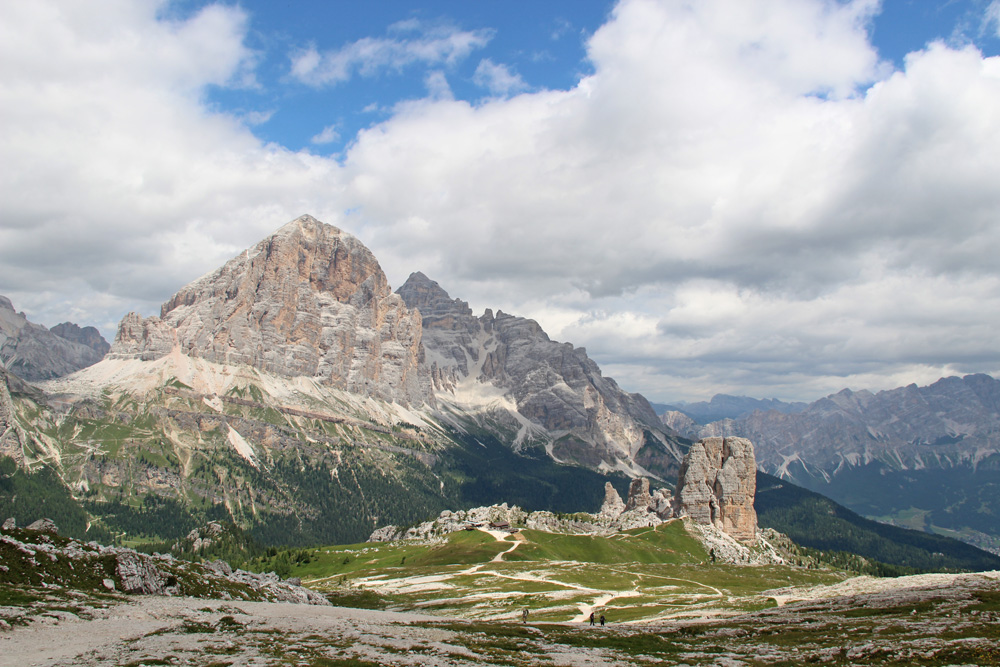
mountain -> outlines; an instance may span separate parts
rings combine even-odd
[[[209,274],[183,288],[162,306],[160,317],[143,318],[132,312],[122,321],[110,355],[115,358],[160,359],[174,352],[221,364],[239,364],[288,377],[306,377],[350,393],[408,404],[431,401],[428,379],[419,369],[420,318],[389,290],[387,279],[373,254],[356,238],[309,216],[302,216]]]
[[[723,394],[716,394],[707,402],[686,403],[678,406],[664,405],[657,411],[664,423],[670,425],[670,419],[666,413],[675,412],[685,415],[695,422],[703,424],[724,419],[735,419],[756,411],[766,411],[773,410],[783,413],[793,413],[798,412],[806,408],[807,404],[799,402],[788,403],[775,399],[757,399],[744,396],[735,396]]]
[[[305,215],[174,294],[155,317],[127,314],[105,359],[70,375],[38,383],[39,392],[6,376],[0,396],[0,451],[26,470],[52,469],[89,514],[95,531],[177,540],[176,531],[212,520],[233,520],[262,544],[286,544],[358,541],[383,524],[407,525],[449,508],[505,502],[554,511],[594,510],[608,481],[624,492],[630,475],[647,474],[672,483],[686,442],[664,430],[644,398],[621,391],[579,348],[551,341],[534,322],[500,313],[476,318],[433,289],[411,306],[406,301],[420,290],[416,277],[394,295],[374,255],[354,237]]]
[[[829,496],[860,513],[910,527],[945,533],[996,549],[1000,546],[1000,433],[1000,381],[983,374],[944,378],[924,388],[913,385],[876,393],[845,390],[812,403],[800,412],[789,414],[771,410],[689,429],[687,435],[737,435],[751,439],[757,447],[758,468]]]
[[[517,448],[543,447],[554,460],[602,470],[618,470],[634,475],[650,474],[665,480],[675,478],[685,445],[667,433],[645,397],[623,391],[612,378],[605,378],[583,348],[550,340],[536,321],[489,310],[476,318],[466,302],[452,298],[441,286],[418,271],[396,291],[410,308],[419,310],[422,320],[425,360],[434,388],[436,401],[444,413],[460,424],[473,419],[476,426],[499,432]]]
[[[100,361],[107,351],[108,344],[93,327],[82,328],[69,322],[58,325],[51,330],[27,320],[25,314],[16,312],[10,300],[0,295],[0,365],[29,382],[41,381],[66,375]]]
[[[110,349],[110,345],[103,337],[95,327],[91,326],[82,327],[71,322],[64,322],[55,326],[50,329],[51,333],[71,342],[78,343],[87,347],[95,351],[101,358],[108,353]]]

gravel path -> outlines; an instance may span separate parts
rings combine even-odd
[[[27,626],[0,633],[0,667],[26,667],[121,664],[147,657],[177,656],[181,665],[184,657],[212,652],[209,646],[236,642],[226,636],[230,633],[192,631],[191,628],[218,627],[223,616],[229,616],[244,629],[260,634],[276,631],[290,637],[316,635],[343,643],[357,642],[363,654],[365,646],[379,648],[400,638],[402,625],[419,621],[442,621],[440,617],[414,614],[284,603],[230,602],[189,598],[148,596],[103,610],[95,610],[93,620],[82,620],[69,613],[40,619]],[[262,652],[250,645],[241,646],[234,665],[271,664],[257,659]],[[412,628],[408,635],[433,635],[441,631]]]

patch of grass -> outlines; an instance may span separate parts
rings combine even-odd
[[[181,626],[181,631],[188,634],[208,634],[216,632],[216,627],[208,623],[186,619]]]
[[[342,591],[336,591],[326,594],[327,599],[333,606],[363,609],[372,609],[385,610],[392,604],[392,600],[387,597],[370,590],[359,590],[349,589]]]

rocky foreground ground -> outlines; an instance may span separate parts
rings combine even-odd
[[[95,609],[84,604],[46,611],[29,623],[0,633],[0,667],[130,665],[256,665],[555,665],[566,666],[635,665],[985,665],[1000,664],[1000,572],[969,575],[925,575],[895,580],[860,578],[831,587],[794,591],[774,591],[783,606],[743,616],[652,626],[633,625],[535,624],[470,622],[417,614],[286,603],[207,600],[182,597],[138,596]]]

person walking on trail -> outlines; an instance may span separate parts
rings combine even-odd
[[[602,613],[602,615],[600,615],[600,626],[603,627],[605,626],[605,617]]]
[[[591,612],[589,619],[590,626],[594,626],[595,624],[595,613]]]
[[[522,611],[522,623],[526,623],[528,618],[529,612],[528,608],[524,608]]]

